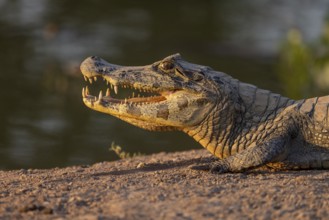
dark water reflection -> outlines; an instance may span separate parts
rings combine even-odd
[[[82,1],[77,2],[60,0],[0,0],[0,45],[1,51],[0,64],[1,68],[0,77],[0,168],[4,169],[37,167],[42,168],[92,163],[99,161],[117,159],[114,153],[107,151],[113,141],[129,152],[140,152],[146,154],[162,151],[175,151],[201,147],[181,132],[160,133],[144,131],[109,116],[92,111],[83,106],[81,99],[81,89],[85,84],[78,70],[79,63],[87,56],[98,55],[114,63],[129,65],[144,65],[179,51],[189,61],[211,66],[216,69],[229,73],[242,80],[256,84],[262,87],[281,92],[281,87],[275,74],[278,48],[287,31],[293,27],[301,30],[307,41],[311,41],[320,34],[329,3],[320,0],[315,3],[311,1],[221,1],[167,1],[162,3],[149,1],[124,2],[120,1]]]

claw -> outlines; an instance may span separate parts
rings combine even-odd
[[[209,164],[201,164],[199,165],[191,165],[187,168],[194,170],[209,171],[211,168]]]

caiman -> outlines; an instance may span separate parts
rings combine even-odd
[[[219,159],[206,164],[197,164],[191,168],[221,173],[226,172],[240,172],[253,168],[265,165],[277,169],[329,169],[329,96],[310,98],[297,101],[240,81],[222,72],[216,71],[208,67],[187,62],[178,54],[167,57],[150,65],[142,66],[123,66],[111,64],[100,58],[95,56],[90,57],[83,61],[80,68],[86,80],[92,82],[101,77],[110,85],[104,96],[101,91],[98,97],[90,94],[88,87],[82,89],[83,102],[91,109],[112,115],[141,128],[154,131],[180,130],[188,134]],[[127,87],[132,93],[131,97],[117,98],[118,91]],[[146,97],[136,95],[143,93]]]

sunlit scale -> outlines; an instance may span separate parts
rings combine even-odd
[[[114,85],[107,81],[103,78],[106,82],[106,84],[111,86],[106,90],[105,96],[103,96],[103,94],[102,89],[99,93],[98,97],[96,96],[91,95],[88,86],[82,89],[82,97],[88,99],[88,101],[92,102],[92,103],[101,101],[106,103],[121,104],[144,104],[152,102],[158,102],[166,100],[166,98],[160,94],[145,89],[135,88],[130,85],[121,85],[121,87],[125,89],[128,88],[134,90],[134,91],[130,97],[122,99],[119,99],[111,96],[111,90],[113,90],[116,95],[119,93],[119,87],[118,85]],[[85,75],[84,77],[85,81],[89,82],[92,85],[93,81],[97,81],[97,77],[89,78],[88,79]],[[143,97],[140,93],[144,92],[142,93],[150,93],[146,96],[148,97]]]

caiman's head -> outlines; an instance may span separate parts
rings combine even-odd
[[[86,59],[81,65],[81,71],[87,81],[91,83],[99,78],[103,78],[110,85],[104,96],[101,90],[98,97],[90,94],[88,87],[82,89],[83,101],[89,108],[115,116],[132,124],[145,129],[152,130],[182,130],[200,124],[215,105],[216,93],[216,88],[209,76],[207,76],[208,67],[198,65],[189,63],[183,60],[179,54],[175,54],[150,65],[134,67],[122,66],[111,64],[98,57],[93,56]],[[119,99],[117,94],[123,89],[129,89],[132,94],[128,97]]]

